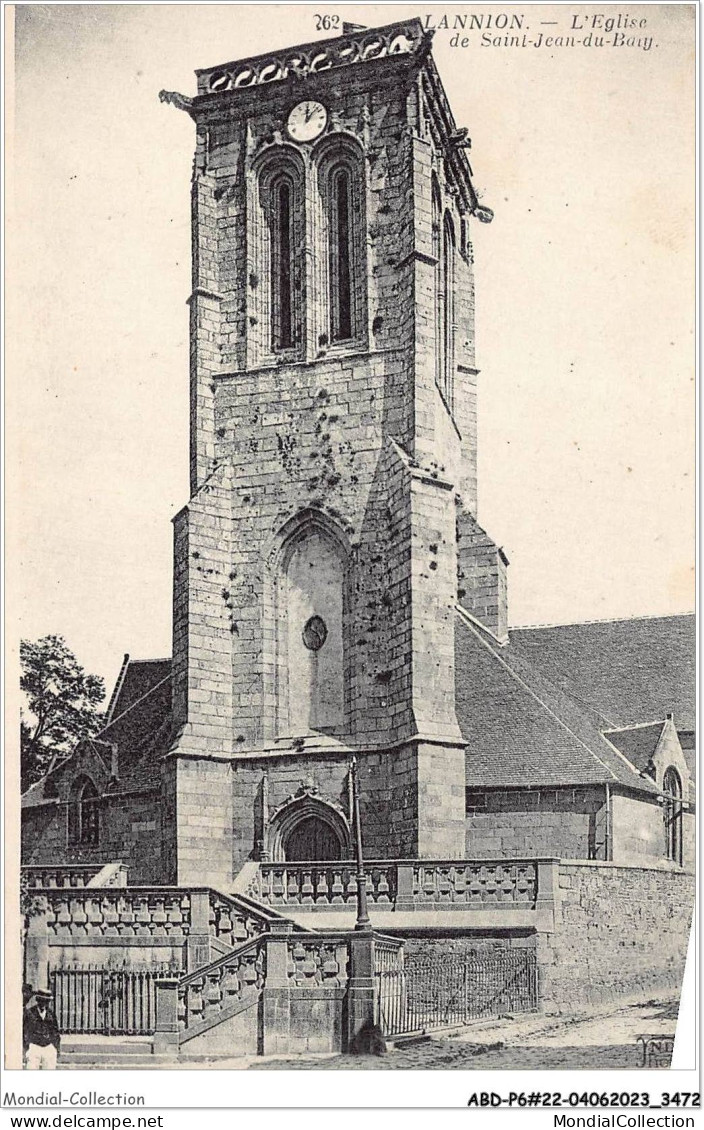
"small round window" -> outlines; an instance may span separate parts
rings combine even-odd
[[[306,623],[303,629],[302,636],[305,646],[310,650],[315,652],[321,649],[327,639],[328,631],[324,621],[320,616],[314,614]]]

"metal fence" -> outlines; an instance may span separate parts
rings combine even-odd
[[[377,968],[376,976],[379,1023],[385,1035],[389,1036],[466,1023],[471,1020],[535,1010],[538,1005],[538,981],[535,951],[526,949],[484,953],[479,951],[470,954],[433,957],[406,955],[404,967]]]
[[[156,1001],[155,980],[164,974],[152,971],[132,971],[83,968],[58,970],[52,974],[54,1003],[59,1029],[62,1033],[90,1033],[110,1035],[148,1035],[154,1033],[156,1017]]]

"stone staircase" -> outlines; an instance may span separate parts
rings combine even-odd
[[[58,1065],[62,1070],[101,1069],[148,1069],[176,1067],[186,1062],[237,1061],[235,1066],[261,1054],[339,1051],[349,1023],[359,1023],[369,994],[369,954],[373,954],[373,940],[319,921],[296,922],[291,912],[309,904],[308,879],[300,875],[300,904],[291,888],[291,901],[272,906],[274,890],[261,889],[258,864],[248,863],[227,892],[210,887],[116,885],[111,870],[109,886],[94,885],[92,877],[59,871],[32,877],[41,907],[33,919],[36,963],[53,970],[56,1010],[63,1041]],[[79,962],[62,964],[66,947],[80,952]],[[353,883],[347,876],[346,893],[351,900]],[[331,898],[336,896],[336,883],[331,881]]]
[[[228,892],[211,888],[180,888],[96,885],[92,872],[55,868],[49,874],[46,868],[29,876],[32,888],[46,901],[41,923],[43,961],[54,946],[78,944],[86,959],[64,970],[58,965],[57,1015],[63,1035],[58,1067],[72,1071],[86,1068],[139,1069],[178,1065],[173,1053],[155,1052],[154,1034],[126,1035],[125,1031],[143,1032],[144,1007],[150,993],[161,992],[156,976],[169,978],[177,996],[179,1023],[188,1017],[192,1031],[204,1032],[249,1004],[260,971],[253,972],[260,941],[272,927],[293,926],[283,912],[239,890]],[[75,1031],[77,1014],[93,1018],[106,999],[102,970],[110,990],[122,975],[115,963],[116,954],[127,954],[125,977],[130,977],[130,957],[140,959],[132,968],[135,979],[120,985],[119,1001],[129,1001],[124,1017],[119,1004],[105,1014],[105,1032]],[[145,945],[161,955],[170,950],[175,964],[184,972],[155,974],[153,962],[144,963]]]

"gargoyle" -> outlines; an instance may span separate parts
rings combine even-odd
[[[449,140],[451,145],[455,148],[463,148],[470,149],[472,144],[471,139],[468,136],[468,129],[464,127],[456,130],[451,134]]]
[[[170,91],[162,90],[158,93],[160,102],[164,102],[173,105],[177,108],[190,114],[192,110],[193,103],[193,99],[176,92]]]

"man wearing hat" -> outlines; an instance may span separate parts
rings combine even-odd
[[[23,1036],[26,1069],[35,1070],[51,1070],[56,1068],[60,1041],[60,1035],[56,1018],[54,1013],[51,992],[43,987],[35,990],[34,999],[24,1010]]]

